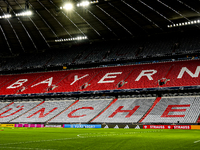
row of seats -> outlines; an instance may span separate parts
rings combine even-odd
[[[197,120],[200,114],[199,115],[200,109],[200,101],[199,97],[188,97],[184,98],[182,97],[179,97],[175,98],[162,98],[161,100],[150,113],[142,122],[149,123],[155,123],[159,122],[168,123],[174,123],[178,122],[183,123],[195,123]]]
[[[154,97],[142,98],[130,98],[108,99],[92,99],[72,100],[48,101],[44,101],[16,102],[6,103],[0,102],[0,123],[10,122],[13,123],[25,123],[29,122],[32,123],[36,122],[49,123],[110,123],[173,123],[196,123],[200,115],[200,96],[191,96],[189,97],[166,97],[158,98]]]
[[[142,117],[152,105],[155,99],[156,98],[139,98],[137,99],[131,98],[127,99],[119,99],[104,112],[98,117],[91,122],[98,123],[108,123],[106,122],[113,123],[122,123],[120,122],[127,123],[132,123],[139,122],[139,121]]]
[[[118,90],[154,88],[178,87],[191,86],[198,86],[199,84],[200,60],[191,60],[189,61],[183,61],[162,63],[146,64],[138,65],[122,66],[114,67],[73,70],[52,72],[38,73],[25,74],[9,75],[4,75],[0,76],[0,95],[11,95],[51,93],[80,92],[97,91],[114,90]],[[161,81],[163,82],[161,85]]]
[[[125,60],[131,60],[139,58],[152,57],[165,56],[165,55],[188,54],[200,51],[199,46],[200,46],[198,33],[181,33],[177,34],[171,33],[161,35],[156,35],[148,37],[136,38],[131,39],[127,40],[111,41],[89,44],[75,45],[65,49],[61,50],[55,50],[55,49],[44,52],[33,54],[35,53],[29,54],[25,54],[9,58],[0,58],[0,71],[9,70],[16,70],[34,68],[40,68],[54,66],[60,66],[74,64],[82,64],[94,62],[99,62]]]
[[[31,109],[32,109],[41,103],[41,101],[36,101],[38,102],[13,102],[7,105],[3,108],[0,111],[0,122],[7,122],[11,121],[16,118],[25,113]]]
[[[30,122],[46,122],[51,119],[56,115],[63,111],[64,110],[68,107],[75,101],[71,100],[68,100],[70,101],[47,101],[25,113],[25,114],[19,117],[14,120],[10,121],[13,122],[25,122],[23,121]]]
[[[51,120],[48,122],[51,123],[86,123],[88,122],[102,111],[112,100],[113,99],[101,100],[97,99],[99,100],[84,100],[76,101],[78,102],[74,105],[70,107],[63,112],[62,113]]]

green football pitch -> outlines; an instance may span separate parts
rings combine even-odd
[[[78,129],[56,128],[0,128],[0,150],[134,150],[163,150],[167,149],[172,150],[186,150],[184,149],[193,150],[200,150],[200,130],[173,130],[135,129]]]

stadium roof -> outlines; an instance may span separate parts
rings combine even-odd
[[[95,0],[89,1],[90,5],[86,7],[81,7],[79,3],[83,2],[79,0],[0,0],[0,37],[1,55],[6,55],[17,54],[27,52],[36,52],[54,48],[60,48],[72,43],[79,43],[83,36],[88,38],[84,41],[108,40],[126,38],[130,38],[140,36],[145,36],[153,34],[157,34],[176,31],[183,31],[191,29],[199,29],[200,4],[200,0],[121,0]],[[72,10],[66,10],[62,7],[68,2],[70,2],[74,5]],[[28,16],[22,13],[28,10],[32,11],[32,15]]]

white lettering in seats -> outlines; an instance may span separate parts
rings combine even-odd
[[[74,81],[69,85],[72,85],[77,81],[83,78],[84,78],[90,74],[87,74],[83,76],[79,78],[78,79],[78,75],[75,75],[74,77]]]
[[[197,77],[199,76],[200,68],[200,66],[197,66],[196,70],[194,74],[188,69],[186,68],[188,67],[183,67],[180,72],[177,78],[182,78],[183,75],[186,71],[192,78]]]
[[[153,75],[158,72],[156,71],[158,70],[142,70],[142,71],[138,77],[137,77],[135,81],[138,81],[142,78],[140,77],[146,76],[149,80],[153,80],[152,75]]]
[[[31,86],[32,87],[36,86],[40,84],[48,84],[48,86],[51,86],[52,85],[53,77],[49,78],[43,81]]]
[[[117,74],[122,74],[122,72],[114,72],[112,73],[108,73],[97,83],[111,83],[115,82],[115,80],[111,80],[103,81],[106,79],[112,79],[118,77],[116,76],[111,76]]]
[[[28,79],[20,79],[11,85],[6,88],[8,89],[17,88],[23,85],[24,83],[28,81]]]

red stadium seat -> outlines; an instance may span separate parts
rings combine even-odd
[[[119,66],[113,67],[73,70],[52,72],[38,73],[27,74],[13,75],[4,75],[0,76],[0,95],[26,94],[51,93],[73,92],[100,91],[117,90],[121,90],[153,88],[171,87],[194,86],[199,86],[200,60],[192,60],[190,61],[173,62],[161,63],[147,64],[124,66]],[[164,84],[159,84],[163,79]]]

